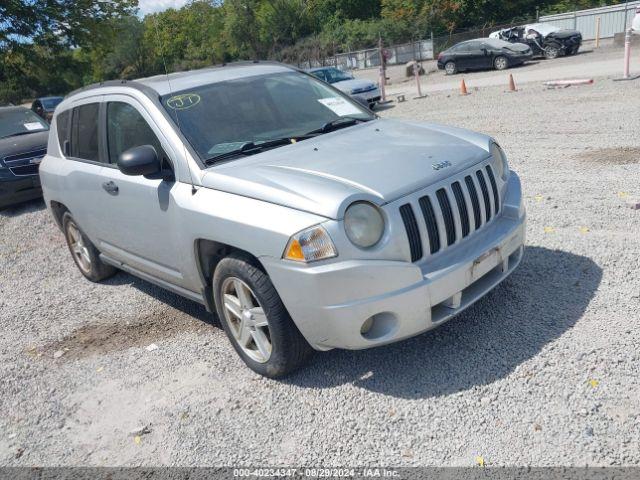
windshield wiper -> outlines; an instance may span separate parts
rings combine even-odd
[[[35,130],[33,131],[18,132],[3,136],[4,137],[0,137],[1,139],[8,138],[16,136],[26,135],[27,134],[34,133],[36,132]],[[41,129],[43,130],[37,130],[39,131],[43,131],[46,129]]]
[[[347,116],[343,116],[330,121],[326,123],[318,129],[313,130],[307,133],[307,135],[322,134],[337,130],[341,128],[349,127],[357,124],[358,123],[371,121],[373,119],[363,119],[355,117]]]
[[[307,134],[302,136],[278,138],[265,141],[257,141],[259,142],[250,141],[243,143],[239,148],[217,155],[205,160],[205,164],[209,165],[219,161],[234,158],[241,155],[252,155],[264,151],[264,150],[294,143],[298,140],[302,140],[309,138]]]

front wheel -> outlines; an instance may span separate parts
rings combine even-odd
[[[225,331],[235,350],[249,368],[261,375],[271,378],[281,377],[295,370],[307,361],[313,351],[293,322],[267,274],[257,267],[248,257],[241,255],[232,255],[220,261],[213,276],[213,287],[214,299],[219,318]]]
[[[496,70],[503,70],[507,69],[509,65],[508,62],[507,58],[503,56],[499,56],[494,59],[494,66]]]
[[[559,57],[560,55],[560,47],[555,44],[551,44],[545,47],[545,49],[544,54],[547,59],[555,59]]]
[[[456,74],[458,70],[457,69],[456,63],[452,61],[450,61],[445,64],[445,71],[447,75],[452,75]]]

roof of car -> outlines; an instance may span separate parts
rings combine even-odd
[[[133,80],[119,80],[107,81],[87,86],[70,93],[67,98],[81,92],[102,87],[115,86],[124,86],[143,90],[147,95],[151,92],[161,96],[175,92],[179,92],[204,85],[254,76],[286,72],[295,68],[283,64],[267,62],[237,62],[202,69],[164,74]]]
[[[38,100],[43,101],[46,100],[50,100],[61,99],[64,97],[58,96],[49,96],[45,97],[39,97],[34,100]]]

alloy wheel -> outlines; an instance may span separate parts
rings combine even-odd
[[[445,66],[445,70],[448,75],[452,75],[455,74],[456,68],[455,63],[451,62],[448,62]]]
[[[265,363],[269,360],[272,350],[271,338],[268,321],[265,312],[250,287],[237,277],[229,277],[223,281],[222,289],[225,319],[235,339],[240,347],[250,358],[259,363]]]
[[[71,251],[78,265],[83,271],[87,273],[91,271],[91,260],[88,249],[84,241],[83,236],[74,222],[70,221],[67,227],[67,237]]]
[[[559,55],[559,50],[555,47],[551,46],[553,47],[547,47],[545,51],[545,56],[549,59],[554,59],[558,57]]]

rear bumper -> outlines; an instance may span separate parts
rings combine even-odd
[[[524,253],[526,215],[521,205],[519,180],[515,176],[511,198],[514,205],[505,206],[504,213],[484,231],[478,233],[473,242],[446,258],[435,262],[427,261],[421,264],[389,261],[346,261],[306,268],[279,259],[263,258],[263,263],[294,321],[309,343],[318,350],[337,348],[352,349],[363,349],[391,343],[414,336],[443,324],[481,298],[513,272],[520,262]],[[370,329],[363,334],[362,329],[366,321]]]
[[[41,197],[42,193],[39,176],[35,175],[31,176],[19,177],[15,176],[9,172],[3,172],[4,168],[0,172],[0,209],[11,205]]]

